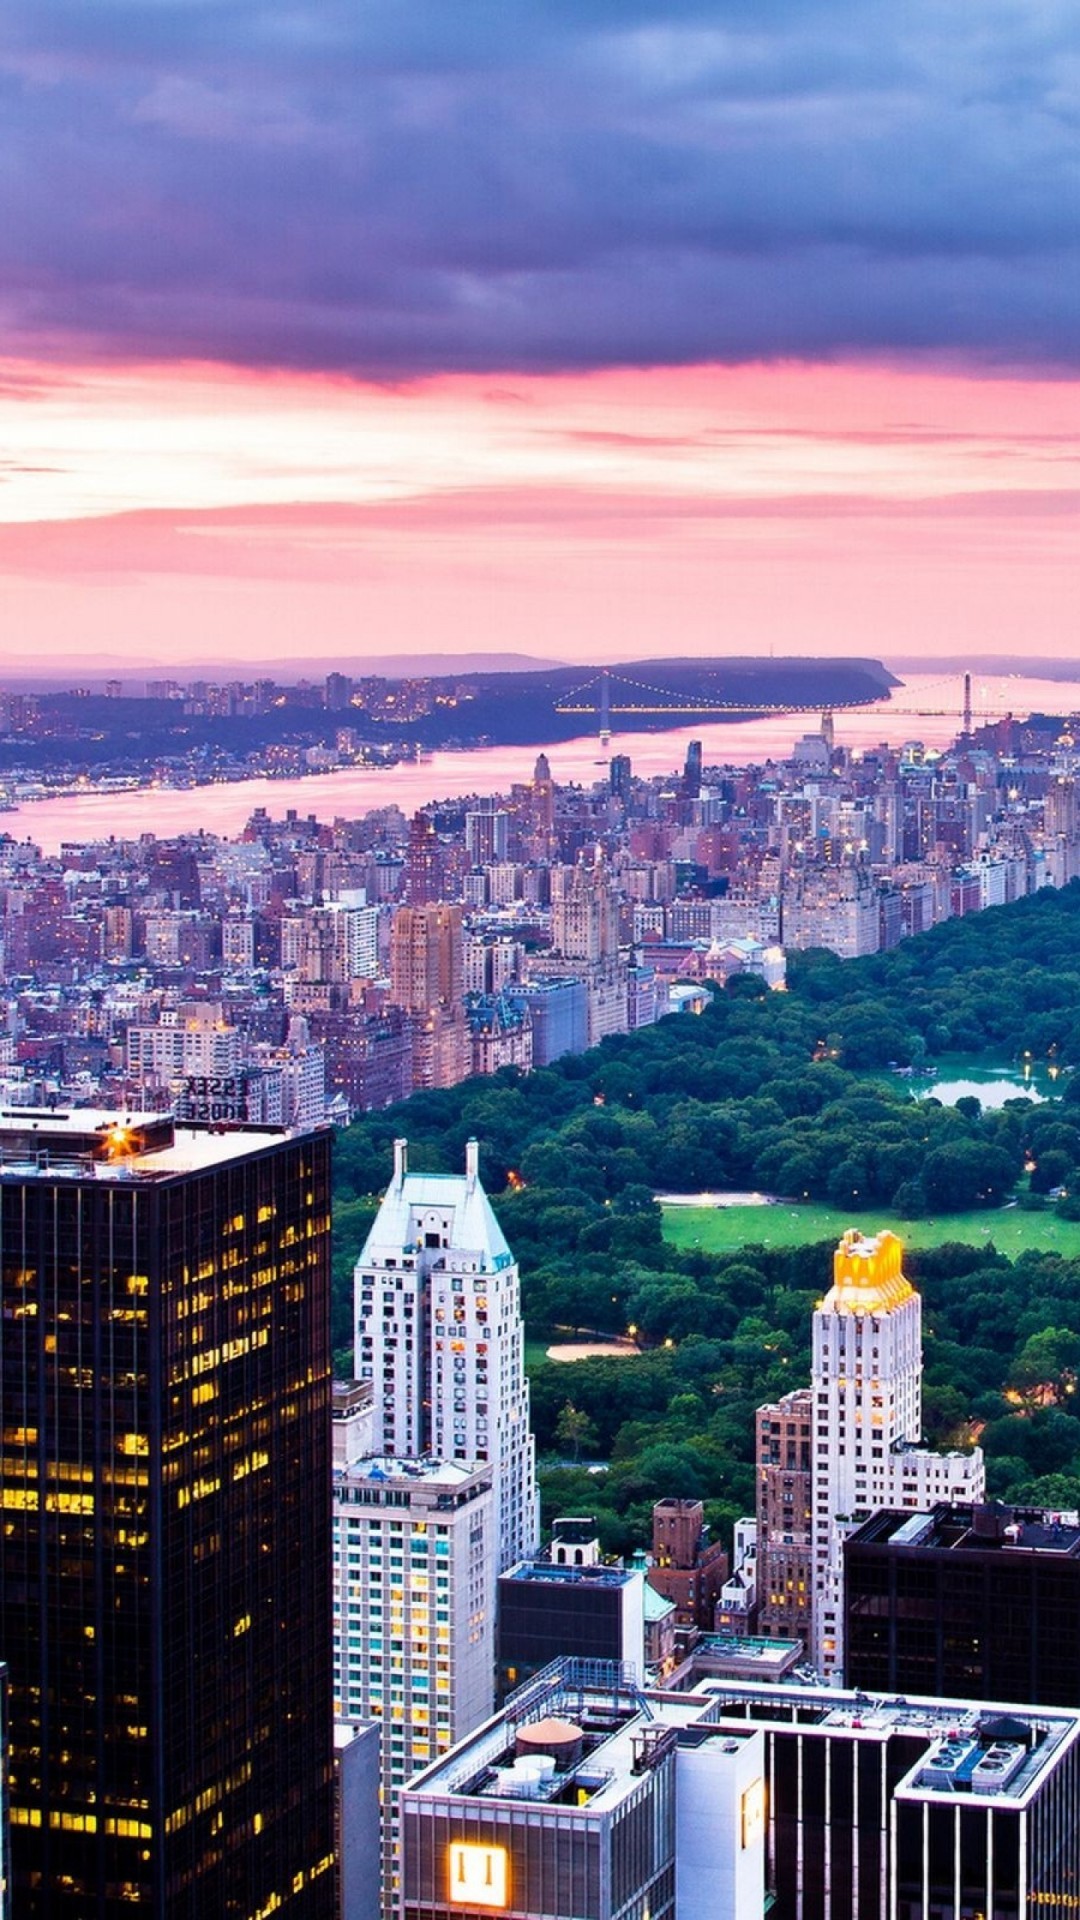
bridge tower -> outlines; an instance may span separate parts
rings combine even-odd
[[[601,670],[600,681],[599,708],[599,742],[602,750],[606,751],[610,745],[611,735],[610,712],[610,679],[608,668]]]

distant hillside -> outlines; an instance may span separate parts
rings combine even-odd
[[[349,725],[366,744],[382,748],[467,748],[487,744],[528,747],[559,743],[600,729],[603,674],[606,670],[610,717],[620,736],[682,728],[722,715],[735,720],[769,712],[861,705],[883,698],[899,681],[877,660],[795,659],[683,659],[621,663],[613,667],[550,665],[525,671],[492,668],[427,675],[412,672],[365,676],[379,683],[347,711]],[[122,682],[122,693],[110,699],[88,674],[82,692],[40,690],[40,707],[30,727],[3,742],[20,766],[138,774],[164,756],[261,753],[271,746],[301,747],[334,741],[345,711],[323,705],[322,674],[309,671],[307,689],[299,687],[258,714],[226,716],[190,710],[186,701],[144,697],[139,682]]]
[[[620,735],[688,726],[699,709],[703,720],[731,705],[731,719],[747,718],[779,708],[817,708],[867,703],[885,696],[900,682],[877,660],[791,658],[759,660],[739,657],[633,661],[607,667],[610,708]],[[600,726],[601,668],[585,665],[524,674],[469,674],[468,698],[462,699],[460,685],[449,721],[461,745],[484,739],[507,745],[539,744],[573,738]],[[445,740],[449,716],[442,710],[410,723],[409,732],[433,746]],[[559,705],[572,700],[573,706],[595,711],[560,712]]]
[[[302,680],[318,682],[335,671],[357,679],[373,676],[398,677],[441,677],[475,673],[498,674],[536,671],[564,664],[518,652],[470,652],[366,656],[278,657],[258,662],[219,659],[178,662],[99,654],[91,663],[79,654],[55,657],[44,669],[28,657],[9,653],[3,667],[2,685],[19,691],[62,690],[75,684],[97,689],[118,678],[129,696],[139,697],[146,680],[175,679],[183,685],[201,679],[220,683],[249,682],[267,676],[282,685],[293,685]]]

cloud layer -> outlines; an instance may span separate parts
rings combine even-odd
[[[6,0],[0,35],[0,325],[8,349],[323,369],[391,381],[444,370],[539,370],[923,352],[992,367],[1073,369],[1080,358],[1080,36],[1069,0],[552,0],[306,0]]]

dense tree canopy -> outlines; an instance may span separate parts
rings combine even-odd
[[[901,1217],[995,1206],[1021,1181],[1037,1206],[1063,1189],[1062,1212],[1075,1210],[1080,1189],[1080,1074],[1062,1078],[1063,1097],[1039,1106],[1020,1100],[985,1114],[977,1101],[913,1101],[902,1082],[870,1072],[958,1049],[1080,1064],[1080,884],[939,927],[886,954],[847,964],[824,952],[791,957],[790,992],[767,994],[747,980],[714,998],[698,1019],[683,1014],[527,1076],[508,1071],[362,1118],[341,1136],[336,1157],[335,1344],[350,1343],[352,1266],[389,1171],[393,1137],[408,1135],[413,1165],[448,1172],[462,1167],[467,1139],[479,1139],[483,1176],[522,1268],[524,1314],[533,1333],[566,1326],[623,1334],[632,1324],[649,1350],[639,1359],[541,1365],[533,1371],[534,1415],[542,1449],[591,1451],[611,1465],[602,1478],[566,1467],[545,1476],[549,1499],[603,1508],[606,1544],[626,1546],[642,1538],[652,1490],[705,1493],[720,1519],[752,1507],[753,1407],[807,1380],[811,1307],[828,1281],[831,1245],[781,1251],[747,1246],[733,1259],[665,1245],[653,1192],[754,1187],[851,1210],[891,1208]],[[1011,1264],[984,1244],[910,1256],[926,1306],[927,1424],[931,1437],[970,1436],[969,1415],[983,1423],[994,1493],[1033,1497],[1036,1484],[1071,1485],[1080,1501],[1080,1431],[1071,1376],[1080,1326],[1080,1264],[1033,1253]]]

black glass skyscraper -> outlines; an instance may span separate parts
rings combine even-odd
[[[1080,1707],[1080,1528],[1058,1512],[986,1505],[941,1505],[920,1513],[881,1510],[850,1535],[844,1544],[848,1681],[870,1692],[942,1694],[952,1697]]]
[[[3,1444],[0,1651],[10,1670],[10,1797],[14,1910],[21,1920],[107,1920],[141,1910],[160,1920],[260,1920],[273,1914],[319,1920],[333,1913],[329,1492],[329,1139],[260,1129],[199,1133],[157,1116],[120,1126],[113,1115],[0,1115],[0,1418]]]

